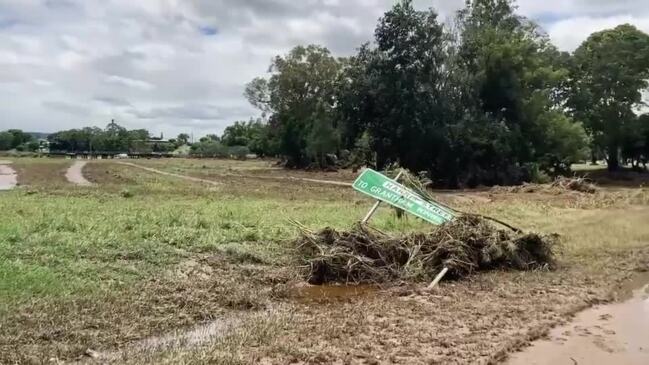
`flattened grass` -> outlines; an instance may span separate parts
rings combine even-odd
[[[65,177],[65,173],[68,167],[72,164],[72,160],[41,158],[15,158],[10,160],[14,163],[11,165],[15,168],[18,175],[18,184],[30,188],[52,188],[58,186],[66,185],[67,181]]]

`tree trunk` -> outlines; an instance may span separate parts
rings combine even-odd
[[[597,165],[597,157],[594,149],[591,149],[591,165]]]
[[[611,143],[610,145],[609,143],[608,154],[608,160],[607,158],[608,166],[608,170],[611,171],[618,171],[620,166],[619,159],[619,154],[618,147],[617,143]]]
[[[382,153],[377,151],[376,154],[376,168],[379,172],[380,171],[386,166],[387,162],[387,161],[384,154]]]

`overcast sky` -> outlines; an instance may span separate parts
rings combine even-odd
[[[317,43],[327,46],[337,55],[350,55],[362,43],[371,39],[376,20],[393,4],[391,0],[0,0],[0,130],[11,128],[46,132],[92,125],[103,127],[112,117],[127,128],[146,128],[154,134],[176,135],[181,132],[193,133],[197,137],[210,133],[219,133],[234,120],[247,119],[258,114],[242,96],[246,81],[265,74],[272,56],[284,53],[297,44]],[[592,32],[628,22],[649,33],[649,0],[520,0],[519,13],[534,19],[544,27],[556,45],[563,50],[573,50]],[[464,0],[415,0],[419,8],[435,7],[443,20],[448,18]]]

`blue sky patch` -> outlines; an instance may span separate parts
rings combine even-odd
[[[209,36],[213,36],[217,34],[218,34],[218,30],[216,27],[208,26],[199,26],[198,28],[200,32],[204,35]]]

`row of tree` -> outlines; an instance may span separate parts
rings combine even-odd
[[[267,130],[265,125],[259,120],[255,121],[237,122],[225,129],[222,137],[212,134],[205,136],[199,142],[191,143],[189,134],[181,133],[175,138],[165,140],[161,137],[152,137],[148,130],[144,129],[129,130],[112,121],[103,129],[96,127],[89,127],[59,131],[47,136],[49,151],[76,153],[84,152],[123,153],[130,153],[171,152],[182,146],[189,146],[189,152],[195,156],[212,157],[244,157],[252,153],[263,153],[269,149],[264,144],[267,140],[263,135]],[[15,149],[19,151],[37,151],[43,147],[33,135],[20,130],[14,129],[0,133],[0,151]]]
[[[169,152],[176,149],[176,140],[166,141],[151,139],[150,133],[145,129],[128,130],[113,121],[103,129],[95,127],[87,127],[80,129],[75,129],[60,131],[49,135],[48,139],[50,143],[49,147],[51,151],[75,152],[106,152],[117,153],[138,152],[142,153],[155,152]]]
[[[346,155],[351,162],[370,164],[380,169],[392,163],[417,171],[427,171],[439,185],[454,186],[513,183],[531,179],[540,171],[552,174],[566,173],[574,162],[588,158],[606,158],[611,171],[620,167],[620,158],[629,159],[637,166],[649,157],[649,117],[635,115],[649,76],[649,36],[629,24],[593,34],[573,53],[560,52],[537,25],[516,13],[510,0],[469,0],[451,24],[441,25],[434,10],[417,11],[410,0],[401,0],[380,19],[375,32],[375,41],[361,46],[357,54],[348,58],[335,58],[326,48],[319,46],[296,47],[286,55],[276,57],[271,64],[269,77],[255,79],[246,88],[247,99],[262,111],[265,122],[237,123],[226,132],[228,143],[247,146],[259,155],[283,155],[288,167],[322,166],[331,162],[330,155]]]
[[[0,151],[12,150],[13,149],[20,151],[32,152],[38,150],[40,146],[39,142],[32,134],[26,133],[21,130],[17,129],[12,129],[0,132]]]

